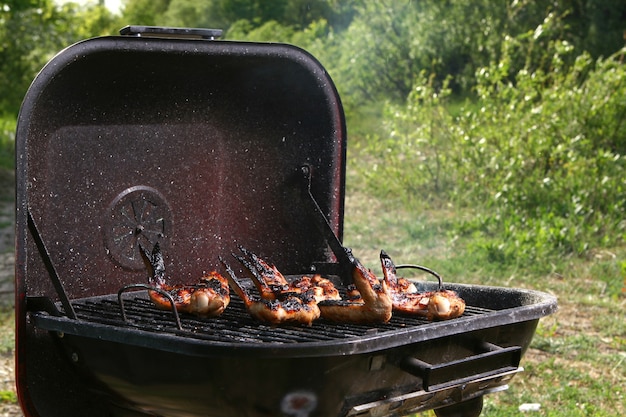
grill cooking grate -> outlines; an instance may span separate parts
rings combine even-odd
[[[216,342],[257,343],[286,343],[320,342],[371,336],[387,332],[432,324],[424,317],[394,314],[390,322],[382,324],[349,324],[335,323],[319,319],[310,327],[293,325],[271,326],[258,322],[249,315],[242,301],[237,297],[231,297],[231,303],[221,316],[210,318],[201,318],[181,312],[180,317],[183,330],[179,330],[171,311],[160,310],[155,308],[144,292],[132,292],[124,295],[124,306],[127,321],[123,320],[120,307],[116,296],[112,295],[75,300],[72,304],[79,320],[105,325],[133,329],[162,334],[163,333]],[[494,310],[477,307],[467,306],[463,317],[485,314]]]

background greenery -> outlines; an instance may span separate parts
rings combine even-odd
[[[375,268],[377,251],[392,248],[397,259],[431,265],[453,281],[534,288],[558,294],[561,312],[542,321],[526,363],[526,374],[505,393],[487,401],[485,416],[514,415],[522,402],[540,402],[539,416],[620,415],[626,411],[623,388],[626,384],[626,327],[624,319],[626,288],[626,68],[625,64],[626,2],[614,0],[533,1],[529,0],[126,0],[120,13],[113,13],[97,2],[56,4],[50,0],[2,0],[0,11],[0,166],[13,168],[14,132],[21,99],[38,70],[58,51],[81,38],[114,34],[126,24],[224,28],[224,39],[287,42],[306,48],[322,62],[336,83],[346,111],[350,136],[345,242]]]

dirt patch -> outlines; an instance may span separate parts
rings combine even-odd
[[[0,169],[0,304],[3,309],[14,307],[14,247],[15,225],[15,171]],[[6,393],[16,393],[13,348],[10,351],[0,356],[0,393],[3,400],[0,404],[0,417],[19,417],[24,416],[19,405],[10,402],[11,398]],[[8,329],[2,328],[3,332],[15,333],[13,328]],[[14,335],[2,334],[3,338],[13,339]]]
[[[8,251],[13,252],[14,247],[15,217],[15,175],[13,171],[4,170],[0,169],[0,254],[6,253]]]

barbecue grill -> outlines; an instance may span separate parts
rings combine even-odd
[[[72,45],[53,58],[37,76],[24,99],[17,128],[16,343],[18,396],[25,416],[188,416],[399,416],[434,408],[439,416],[479,416],[484,395],[506,389],[511,378],[522,370],[519,361],[530,343],[539,319],[557,310],[554,297],[532,290],[449,284],[468,304],[463,317],[434,323],[420,317],[395,314],[389,323],[372,325],[339,324],[318,320],[311,326],[268,326],[251,318],[236,295],[222,317],[204,318],[154,308],[146,293],[148,279],[140,248],[160,244],[169,278],[179,283],[195,283],[203,273],[222,267],[219,260],[242,245],[275,264],[289,277],[316,272],[330,278],[340,287],[350,284],[350,267],[342,245],[345,180],[346,127],[340,100],[330,77],[316,59],[301,49],[281,44],[220,41],[216,30],[128,27],[117,36],[95,38]],[[436,290],[435,282],[417,282],[420,291]]]

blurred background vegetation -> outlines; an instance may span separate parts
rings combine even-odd
[[[456,214],[445,228],[452,238],[471,236],[471,243],[463,247],[482,262],[538,269],[540,273],[565,256],[588,256],[591,251],[623,244],[626,237],[626,93],[625,65],[626,2],[609,0],[536,1],[526,0],[430,0],[408,1],[372,0],[122,0],[119,10],[109,10],[103,0],[77,3],[48,0],[3,0],[0,10],[0,165],[12,168],[16,120],[22,98],[36,73],[53,55],[71,43],[94,36],[115,34],[126,24],[223,28],[225,40],[271,41],[293,43],[311,52],[323,63],[335,81],[347,113],[351,156],[365,162],[353,166],[369,196],[416,211],[453,209]]]

